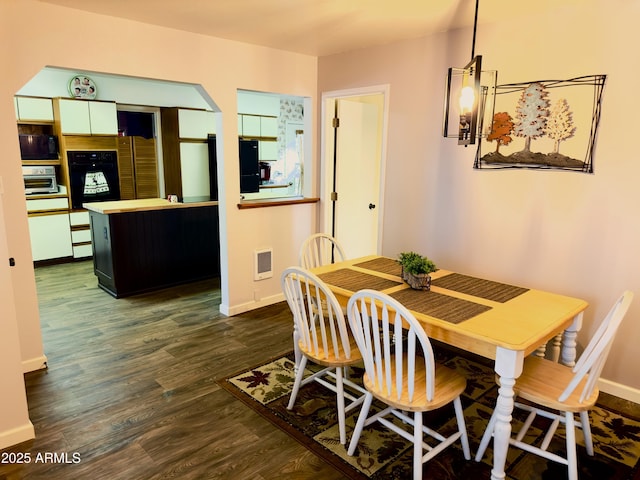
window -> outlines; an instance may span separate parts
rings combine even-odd
[[[310,145],[305,144],[305,105],[309,102],[308,98],[238,90],[238,124],[239,140],[244,143],[240,146],[241,157],[241,196],[243,200],[254,200],[276,198],[299,197],[304,195],[304,176],[306,151],[310,151]]]

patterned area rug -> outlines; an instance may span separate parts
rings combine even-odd
[[[314,381],[301,388],[292,411],[286,409],[294,378],[293,354],[289,353],[262,364],[219,381],[220,385],[344,474],[348,479],[411,479],[412,457],[411,445],[401,437],[377,423],[365,428],[354,456],[350,457],[339,440],[334,394]],[[640,420],[637,407],[624,413],[599,404],[591,413],[595,457],[589,457],[585,451],[580,429],[577,429],[579,475],[580,479],[608,479],[623,480],[640,479]],[[497,394],[492,366],[483,359],[458,355],[445,349],[437,349],[437,360],[461,372],[467,379],[467,387],[462,399],[473,458],[492,410]],[[458,442],[423,466],[423,477],[436,480],[468,478],[476,480],[490,478],[492,451],[490,446],[481,462],[465,460]],[[566,467],[513,448],[509,451],[506,474],[508,479],[529,480],[566,478]],[[446,435],[450,431],[455,429],[455,419],[452,406],[425,415],[424,423]],[[564,454],[564,429],[559,426],[558,433],[548,450]],[[347,415],[347,443],[350,437],[359,412],[359,408]],[[544,423],[531,428],[528,436],[542,437]],[[514,413],[514,431],[518,430],[524,419],[522,412]],[[355,368],[351,380],[359,379],[362,372]]]

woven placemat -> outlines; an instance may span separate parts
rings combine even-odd
[[[402,283],[397,281],[390,280],[366,273],[353,270],[346,268],[318,275],[321,280],[328,284],[342,288],[352,292],[367,288],[377,290],[383,290],[394,287]]]
[[[528,291],[528,288],[519,287],[456,273],[453,273],[432,281],[432,286],[435,286],[489,300],[504,303]]]
[[[400,265],[397,261],[390,258],[383,257],[355,264],[354,266],[378,272],[398,276],[400,276],[402,269]]]
[[[489,306],[483,305],[431,291],[425,291],[409,289],[405,289],[389,295],[401,303],[410,310],[431,316],[435,318],[456,324],[460,323],[484,312],[491,309]]]

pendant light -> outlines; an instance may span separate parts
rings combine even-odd
[[[475,143],[477,137],[481,135],[484,115],[486,108],[490,106],[492,116],[497,76],[497,71],[482,71],[482,55],[475,55],[475,42],[476,38],[479,0],[476,0],[471,56],[471,61],[463,68],[449,67],[447,75],[443,124],[443,137],[458,138],[458,144],[467,146]],[[458,125],[456,130],[452,129],[454,124]]]

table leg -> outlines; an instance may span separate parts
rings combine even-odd
[[[517,378],[522,373],[524,358],[524,353],[520,351],[515,351],[497,347],[495,369],[500,378],[500,386],[495,410],[496,418],[494,429],[494,451],[493,468],[491,474],[491,480],[503,480],[505,477],[505,466],[511,432],[511,425],[512,413],[514,405],[514,392],[513,387]]]
[[[582,325],[583,318],[583,314],[582,312],[575,316],[573,322],[563,333],[562,351],[561,353],[562,363],[567,366],[572,367],[575,365],[576,353],[576,343],[577,334]]]

